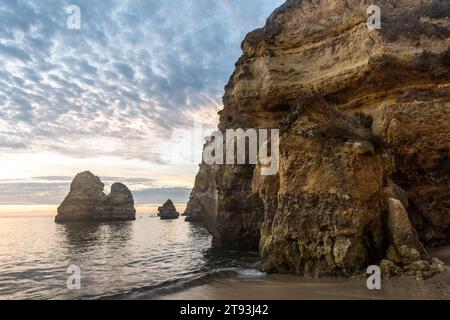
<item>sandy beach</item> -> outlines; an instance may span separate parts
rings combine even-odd
[[[163,299],[200,300],[242,300],[246,299],[265,300],[271,299],[280,300],[318,300],[386,299],[450,299],[450,267],[446,267],[445,271],[428,280],[419,281],[414,278],[395,278],[382,280],[382,289],[372,291],[367,289],[365,278],[356,279],[336,278],[307,279],[290,275],[261,275],[254,278],[238,277],[231,279],[218,279],[209,283],[164,296]],[[450,261],[450,247],[445,247],[433,251],[433,254],[449,265]]]

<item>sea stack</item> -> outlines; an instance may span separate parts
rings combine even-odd
[[[111,188],[111,192],[108,196],[104,192],[104,185],[99,178],[90,172],[86,171],[76,175],[71,184],[70,191],[62,203],[58,208],[58,213],[54,221],[60,223],[66,222],[85,221],[120,221],[135,220],[135,211],[133,197],[131,192],[124,184],[118,183],[113,184]]]
[[[201,221],[213,235],[213,245],[224,248],[255,250],[259,248],[263,271],[315,276],[363,275],[370,264],[380,265],[384,275],[414,275],[420,278],[428,277],[439,270],[439,263],[429,255],[428,247],[450,244],[450,100],[448,84],[450,80],[450,25],[446,19],[450,14],[449,1],[416,0],[377,1],[382,11],[382,27],[378,30],[367,27],[367,9],[374,1],[315,1],[289,0],[269,17],[265,26],[248,34],[242,44],[243,53],[225,89],[219,127],[222,132],[228,129],[279,129],[279,172],[271,176],[261,175],[261,165],[201,165],[186,211],[189,220]]]
[[[178,219],[180,215],[176,210],[176,209],[172,201],[169,198],[164,205],[158,208],[158,216],[163,220],[165,220]]]

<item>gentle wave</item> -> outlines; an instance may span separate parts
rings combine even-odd
[[[160,296],[225,278],[251,278],[263,276],[258,270],[258,253],[216,250],[211,247],[211,236],[204,228],[186,223],[180,219],[176,221],[167,221],[146,217],[133,222],[85,223],[62,225],[55,224],[52,217],[40,218],[16,218],[8,219],[8,223],[0,224],[0,295],[0,299],[156,299]],[[81,290],[67,290],[67,266],[77,264],[81,270]]]
[[[176,293],[194,287],[213,282],[218,280],[235,278],[239,277],[252,278],[265,276],[266,274],[258,270],[254,269],[225,268],[214,270],[202,274],[191,276],[185,279],[180,279],[171,281],[167,281],[154,286],[146,286],[135,288],[130,288],[122,292],[111,295],[110,294],[95,298],[99,299],[127,299],[131,298],[138,299],[157,299],[165,295]]]

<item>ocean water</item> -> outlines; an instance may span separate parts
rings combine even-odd
[[[127,222],[55,224],[52,217],[0,217],[0,299],[125,299],[158,298],[164,295],[176,293],[214,280],[239,276],[252,277],[260,274],[255,268],[258,258],[256,253],[241,253],[229,251],[220,251],[211,247],[211,236],[201,227],[187,223],[182,220],[163,221],[155,217],[143,216],[135,221]],[[67,269],[69,265],[79,265],[81,278],[79,290],[70,290],[67,286],[68,276]]]

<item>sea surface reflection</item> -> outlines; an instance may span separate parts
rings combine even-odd
[[[183,220],[163,221],[153,217],[144,216],[135,221],[127,222],[54,224],[52,217],[16,218],[0,218],[0,298],[7,299],[88,299],[111,298],[121,299],[138,298],[144,295],[151,298],[167,292],[174,291],[206,281],[212,277],[219,277],[239,269],[254,266],[257,260],[257,255],[218,251],[211,248],[211,237],[204,228],[184,222]],[[69,274],[65,273],[70,264],[78,265],[81,269],[81,290],[68,290],[66,285]]]

